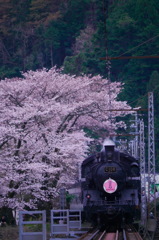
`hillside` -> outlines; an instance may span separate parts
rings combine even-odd
[[[44,68],[50,68],[56,64],[59,68],[63,66],[66,73],[78,75],[82,73],[91,74],[100,74],[107,78],[108,72],[106,61],[99,60],[102,57],[109,56],[113,57],[122,56],[151,56],[158,55],[159,49],[159,9],[158,0],[100,0],[102,1],[94,0],[22,0],[9,0],[5,1],[0,0],[1,5],[0,14],[0,79],[7,77],[20,76],[22,71],[33,70]],[[155,103],[155,135],[157,141],[159,136],[157,113],[159,109],[159,95],[158,91],[159,85],[159,75],[158,71],[159,65],[159,59],[150,57],[143,59],[120,59],[111,61],[111,71],[110,75],[111,81],[119,81],[124,83],[124,89],[120,97],[121,100],[127,100],[131,106],[138,106],[147,107],[147,91],[154,91]]]

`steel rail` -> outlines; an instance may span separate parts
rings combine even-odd
[[[103,237],[106,233],[106,229],[101,235],[98,240],[102,240]]]
[[[119,236],[119,231],[117,229],[116,234],[115,240],[118,240]]]
[[[88,240],[91,240],[98,234],[100,230],[99,229],[91,235],[90,238],[86,239]]]
[[[123,229],[123,240],[127,240],[126,233],[125,229]]]

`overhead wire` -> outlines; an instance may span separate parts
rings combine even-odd
[[[128,102],[129,106],[130,105],[142,99],[148,95],[148,92],[142,96],[131,102]]]
[[[104,1],[105,2],[104,0],[103,1],[103,6],[105,19],[104,24],[105,22],[105,43],[106,59],[105,57],[106,61],[106,65],[108,73],[109,96],[109,107],[111,110],[111,100],[110,77],[111,62],[110,61],[110,60],[112,58],[108,57],[108,40],[106,24],[106,17],[109,17],[107,16],[105,16],[106,11],[104,10],[107,10],[107,14],[108,16],[108,6],[107,4],[107,9],[105,9]],[[126,51],[118,56],[117,58],[119,58],[128,53],[133,51],[134,50],[151,41],[152,41],[158,37],[159,37],[159,34],[155,35],[157,36],[152,37],[147,40],[142,42],[136,46]],[[148,96],[148,91],[146,94],[127,104],[129,104],[130,105],[136,102],[137,102],[147,96]],[[110,132],[112,129],[112,116],[110,111],[109,116],[111,125],[111,129]],[[158,90],[159,86],[156,86],[153,91],[154,92],[157,88]]]
[[[116,58],[118,58],[126,54],[139,47],[153,40],[158,37],[159,37],[159,34],[141,43],[134,47],[123,53]],[[133,101],[128,103],[130,105],[136,102],[141,99],[142,99],[147,96],[148,96],[148,92],[145,94],[141,97],[140,97]],[[157,86],[152,90],[153,92],[156,91],[157,88],[158,90],[159,86]]]
[[[118,56],[119,57],[120,57],[126,54],[139,47],[153,40],[158,37],[159,37],[159,34],[143,42],[132,48]]]
[[[155,92],[157,89],[158,91],[159,85],[157,86],[153,89],[147,92],[147,93],[133,101],[128,103],[130,105],[142,99],[147,96],[148,96],[148,92]]]

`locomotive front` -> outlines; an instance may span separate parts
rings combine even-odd
[[[140,189],[140,183],[139,166],[137,160],[127,154],[115,151],[115,146],[114,142],[109,139],[105,140],[103,145],[103,149],[100,153],[95,156],[90,157],[83,162],[82,167],[82,199],[83,207],[84,211],[88,217],[96,219],[106,219],[109,221],[116,219],[125,219],[129,218],[131,222],[133,218],[136,211],[136,209],[139,205],[140,201],[139,193]]]
[[[109,194],[115,193],[115,194],[120,191],[125,187],[126,179],[126,174],[121,165],[118,158],[119,156],[115,153],[114,149],[114,145],[115,146],[113,142],[109,140],[108,142],[108,140],[104,142],[104,148],[101,154],[100,158],[100,162],[97,163],[99,164],[92,165],[92,176],[97,189],[102,192],[106,193],[105,197],[110,195]]]

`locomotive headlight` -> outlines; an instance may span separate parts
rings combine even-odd
[[[91,198],[91,195],[90,194],[86,194],[86,198],[89,199]]]

